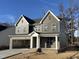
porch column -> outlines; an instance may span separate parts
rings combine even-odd
[[[33,48],[33,38],[31,36],[30,44],[30,48]]]
[[[12,40],[14,39],[10,38],[9,50],[10,49],[12,49]]]
[[[36,48],[40,48],[40,37],[38,35],[37,38]]]
[[[56,39],[55,43],[56,41],[56,50],[58,50],[58,36],[55,36],[55,41]]]
[[[47,42],[45,40],[45,48],[47,48]]]

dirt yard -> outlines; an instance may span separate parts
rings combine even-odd
[[[79,56],[79,52],[77,51],[67,51],[60,53],[58,53],[58,54],[53,51],[43,51],[45,52],[41,53],[40,54],[35,52],[35,51],[28,53],[27,54],[25,50],[23,53],[13,56],[6,58],[7,59],[70,59],[70,57],[72,57]]]

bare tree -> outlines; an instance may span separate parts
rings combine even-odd
[[[71,43],[73,44],[74,40],[74,29],[75,31],[74,26],[74,20],[78,17],[79,13],[78,15],[79,11],[79,7],[76,5],[71,4],[74,3],[73,1],[69,0],[70,5],[69,8],[64,8],[64,5],[62,4],[59,5],[59,10],[60,14],[59,15],[60,17],[70,19],[70,26],[69,30],[70,38]],[[64,21],[66,20],[64,19],[63,19]]]
[[[65,18],[65,9],[63,4],[62,3],[59,5],[59,9],[60,13],[59,11],[59,16],[63,18],[64,16]]]

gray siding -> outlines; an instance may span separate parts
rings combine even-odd
[[[28,34],[29,32],[29,24],[25,18],[23,16],[17,25],[15,30],[17,31],[14,33],[19,34]]]
[[[68,41],[65,31],[66,30],[64,24],[65,26],[64,21],[61,21],[60,26],[60,33],[59,37],[60,43],[60,47],[63,49],[67,47],[68,45]]]
[[[45,33],[56,33],[60,32],[60,24],[58,20],[52,15],[50,13],[46,16],[48,17],[45,17],[45,18],[41,25],[36,26],[37,28],[38,29],[34,31]]]
[[[15,34],[15,30],[14,32],[15,28],[13,27],[9,28],[8,28],[0,32],[0,46],[9,46],[9,45],[10,37],[9,39],[8,35]]]

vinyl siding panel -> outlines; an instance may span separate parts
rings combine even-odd
[[[60,24],[58,20],[49,13],[47,17],[46,17],[42,23],[42,24],[44,27],[41,28],[43,29],[42,32],[45,33],[56,33],[60,32],[60,27],[59,29],[60,25]],[[45,26],[43,25],[47,25],[48,27],[46,32]]]
[[[9,46],[9,43],[10,39],[8,35],[15,34],[15,28],[13,27],[9,27],[11,28],[8,28],[0,32],[0,46]]]
[[[16,34],[28,34],[29,32],[29,24],[25,18],[23,17],[19,22],[17,26],[16,27]]]

